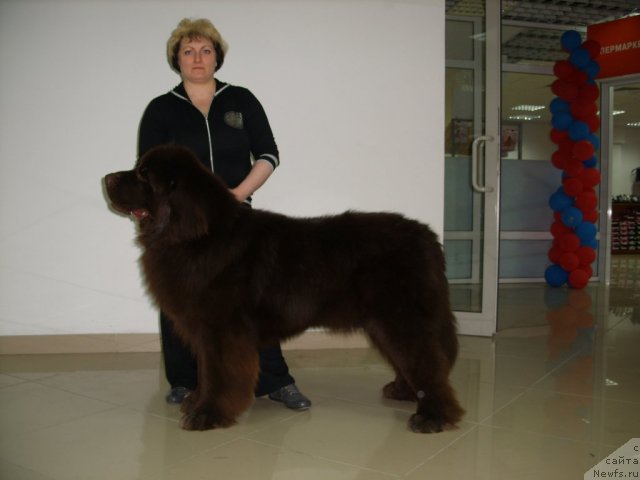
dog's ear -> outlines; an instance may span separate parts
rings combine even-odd
[[[196,239],[204,236],[209,233],[209,225],[207,213],[201,204],[192,201],[192,199],[181,191],[175,190],[170,195],[169,207],[170,209],[170,222],[166,233],[169,241],[176,243]]]

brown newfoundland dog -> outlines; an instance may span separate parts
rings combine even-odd
[[[347,212],[340,215],[314,218],[293,218],[270,212],[247,208],[238,203],[220,179],[206,169],[189,150],[175,146],[159,146],[147,152],[133,170],[114,173],[105,176],[106,191],[114,209],[133,216],[139,225],[138,240],[143,249],[141,264],[150,294],[174,323],[177,332],[195,353],[198,363],[198,387],[183,403],[183,429],[200,430],[230,426],[252,403],[259,370],[258,347],[296,336],[310,327],[323,327],[340,332],[364,331],[394,369],[397,377],[382,390],[386,398],[417,401],[417,411],[409,419],[409,427],[415,432],[437,432],[456,424],[463,414],[448,380],[458,349],[455,321],[450,308],[443,252],[434,232],[427,226],[397,214]]]

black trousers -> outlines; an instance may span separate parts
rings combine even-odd
[[[166,378],[172,387],[182,386],[194,390],[197,385],[197,362],[194,355],[184,344],[175,332],[171,322],[161,311],[160,316],[160,324],[163,358]],[[260,366],[260,372],[255,394],[257,396],[262,396],[273,392],[283,387],[294,383],[294,378],[290,375],[288,367],[283,357],[280,344],[259,350]]]

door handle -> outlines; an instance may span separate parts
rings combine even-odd
[[[473,140],[472,145],[471,172],[471,176],[472,186],[474,190],[479,193],[489,193],[494,191],[494,188],[489,186],[480,185],[478,179],[479,153],[480,145],[487,141],[493,141],[493,136],[479,136]]]

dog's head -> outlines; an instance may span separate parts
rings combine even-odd
[[[239,204],[223,183],[202,165],[190,150],[174,145],[162,145],[150,150],[140,158],[133,170],[117,172],[106,175],[104,179],[105,190],[114,210],[125,215],[129,215],[138,222],[140,234],[139,239],[143,246],[148,247],[158,243],[169,244],[196,239],[209,234],[213,222],[228,216]]]

